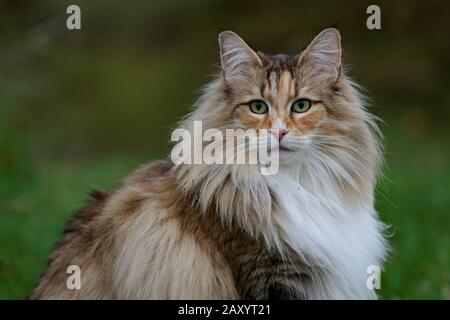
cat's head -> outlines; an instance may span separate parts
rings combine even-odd
[[[287,183],[297,183],[302,186],[301,190],[314,190],[319,194],[326,194],[329,201],[334,201],[341,195],[355,203],[371,204],[377,171],[381,158],[374,117],[365,110],[360,90],[346,75],[342,65],[341,37],[337,29],[326,29],[313,39],[306,49],[296,54],[270,55],[254,51],[235,33],[226,31],[219,34],[221,70],[215,79],[206,86],[194,109],[180,124],[181,133],[185,133],[187,143],[179,143],[173,148],[171,156],[183,154],[181,164],[176,166],[181,187],[186,192],[198,191],[200,204],[206,210],[215,198],[222,214],[227,219],[238,216],[245,224],[250,221],[247,213],[257,211],[262,220],[270,216],[272,191]],[[249,131],[245,129],[265,129],[255,131],[271,132],[268,136],[280,148],[280,168],[275,175],[266,176],[260,174],[258,165],[236,164],[227,165],[206,163],[199,158],[197,163],[194,157],[202,154],[202,143],[191,143],[190,137],[196,135],[196,126],[200,123],[204,134],[210,129],[223,132],[233,129],[244,129],[230,131]],[[203,143],[208,147],[203,149],[203,155],[211,153],[211,141],[220,142],[228,148],[226,136],[220,134],[211,139],[211,134]],[[253,145],[249,144],[235,144],[236,149],[245,145],[245,149],[252,149]]]
[[[333,175],[336,181],[346,181],[356,185],[363,181],[373,184],[380,157],[374,117],[364,109],[362,96],[357,87],[346,75],[341,61],[342,53],[340,32],[333,28],[329,28],[318,34],[304,50],[296,54],[284,54],[270,55],[251,49],[235,32],[225,31],[219,34],[221,71],[216,80],[207,86],[194,111],[185,120],[181,126],[192,129],[194,121],[202,121],[204,131],[211,128],[224,129],[266,129],[271,132],[270,138],[276,141],[281,159],[287,159],[286,163],[310,163],[309,173],[319,175]]]
[[[288,157],[298,152],[305,152],[305,148],[316,138],[321,139],[325,136],[343,136],[342,128],[348,128],[344,122],[353,120],[352,110],[345,107],[341,90],[346,88],[341,59],[341,38],[337,29],[331,28],[321,32],[302,53],[291,55],[282,54],[270,55],[254,51],[236,34],[230,31],[219,33],[219,39],[224,95],[223,99],[227,100],[229,110],[228,121],[232,126],[242,128],[266,129],[271,131],[278,143],[281,157]]]

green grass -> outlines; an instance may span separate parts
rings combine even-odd
[[[390,225],[392,252],[382,277],[381,297],[388,299],[450,299],[449,257],[450,203],[450,132],[448,128],[450,110],[448,42],[441,32],[448,23],[446,18],[432,13],[449,11],[446,4],[427,11],[419,0],[413,1],[406,16],[403,7],[384,1],[383,16],[387,24],[379,31],[367,31],[362,19],[368,4],[360,1],[345,6],[337,2],[291,1],[274,9],[271,3],[258,2],[258,7],[223,1],[133,1],[132,5],[124,6],[118,1],[82,1],[84,27],[81,32],[67,32],[57,26],[65,26],[64,2],[51,0],[37,4],[0,1],[0,178],[0,299],[23,298],[30,292],[45,264],[48,255],[69,216],[86,203],[88,190],[111,187],[139,164],[160,156],[167,147],[168,136],[176,121],[188,112],[200,86],[206,83],[218,62],[217,31],[225,27],[237,31],[256,48],[275,53],[281,50],[296,52],[310,41],[315,32],[337,23],[342,32],[344,43],[344,62],[350,66],[350,75],[368,88],[376,106],[373,111],[392,127],[385,128],[387,169],[377,191],[377,207],[384,221]],[[433,23],[416,24],[418,15]],[[268,30],[262,32],[262,21],[270,21]],[[320,14],[305,14],[299,19],[299,11]],[[112,20],[115,28],[108,27]]]
[[[377,107],[372,110],[392,127],[383,129],[386,135],[386,171],[377,191],[377,207],[383,220],[390,225],[392,252],[382,277],[381,297],[388,299],[450,299],[449,253],[450,207],[450,158],[448,122],[449,102],[448,54],[445,39],[439,32],[448,21],[433,16],[433,24],[426,28],[412,25],[405,29],[404,19],[396,19],[402,8],[385,3],[383,11],[389,23],[382,32],[368,32],[360,21],[366,7],[362,2],[348,6],[295,1],[295,6],[278,7],[275,13],[272,5],[260,4],[256,13],[252,6],[229,8],[223,4],[204,6],[185,3],[176,5],[161,1],[139,7],[108,3],[108,10],[104,10],[103,2],[83,1],[87,28],[77,33],[68,32],[45,41],[27,28],[37,24],[50,30],[55,16],[64,25],[60,1],[47,1],[46,5],[0,10],[2,48],[0,58],[0,299],[24,298],[33,287],[68,217],[85,204],[90,190],[112,187],[139,164],[160,156],[167,147],[168,134],[177,120],[188,112],[200,85],[206,83],[218,62],[216,32],[223,27],[237,31],[264,51],[297,50],[308,42],[315,32],[336,22],[342,25],[345,58],[351,65],[351,75],[369,89]],[[270,32],[261,32],[261,21],[270,21]],[[306,15],[298,20],[298,12],[324,12],[320,15]],[[416,3],[411,8],[417,15],[424,12]],[[112,20],[116,28],[104,28]]]
[[[382,279],[381,297],[387,299],[450,299],[449,256],[449,218],[450,172],[447,171],[449,154],[441,148],[442,142],[415,138],[399,137],[388,140],[387,156],[388,164],[385,177],[381,183],[377,195],[377,205],[384,221],[391,225],[390,231],[393,250]],[[47,256],[58,237],[67,218],[85,203],[88,190],[111,187],[139,164],[146,161],[142,156],[133,158],[114,158],[85,160],[80,163],[69,161],[54,163],[44,162],[31,165],[25,161],[17,168],[4,175],[1,184],[2,195],[6,196],[0,204],[0,299],[23,298],[29,293],[45,265]]]
[[[380,183],[379,187],[377,207],[384,221],[391,225],[390,229],[392,248],[391,256],[382,279],[382,297],[388,299],[450,299],[450,265],[449,254],[450,243],[449,239],[450,221],[449,217],[450,201],[450,172],[448,171],[450,155],[449,148],[442,148],[445,144],[445,138],[435,134],[432,138],[411,138],[403,137],[399,138],[392,134],[388,142],[386,178]]]
[[[93,189],[108,188],[119,182],[120,178],[137,165],[139,161],[127,159],[118,160],[110,159],[103,161],[99,160],[81,163],[66,162],[57,164],[41,164],[28,170],[28,174],[21,177],[14,176],[15,181],[8,181],[2,180],[2,186],[6,182],[9,188],[10,197],[3,200],[0,206],[0,269],[0,299],[23,298],[28,294],[45,266],[48,254],[57,240],[66,220],[78,209],[84,205],[88,198],[88,192]]]

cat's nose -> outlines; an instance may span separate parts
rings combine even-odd
[[[281,141],[285,135],[289,132],[288,130],[280,129],[270,129],[271,134],[275,136],[278,140],[279,141]]]

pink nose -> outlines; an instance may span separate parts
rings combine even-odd
[[[289,132],[288,130],[280,129],[269,129],[269,130],[273,136],[274,135],[278,140],[279,141],[281,141],[284,136]]]

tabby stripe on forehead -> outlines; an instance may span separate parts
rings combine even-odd
[[[266,96],[264,94],[266,86],[267,86],[267,83],[265,81],[261,81],[260,84],[260,94],[262,97]]]
[[[289,92],[290,96],[293,96],[295,91],[295,81],[293,77],[291,72],[289,72],[289,77],[290,75],[289,81],[290,79],[289,84]]]
[[[271,91],[272,96],[275,97],[276,95],[276,89],[278,89],[278,83],[277,79],[278,77],[276,71],[272,71],[270,75]]]
[[[298,97],[299,93],[300,83],[302,82],[298,81],[294,81],[294,97]]]
[[[266,88],[267,86],[270,91],[271,89],[271,81],[270,83],[271,72],[272,71],[268,70],[266,76],[266,85],[267,83]]]
[[[288,71],[284,71],[280,77],[279,84],[279,91],[283,90],[282,93],[287,95],[288,96],[292,95],[291,94],[292,84],[292,80],[293,80],[289,72]]]

